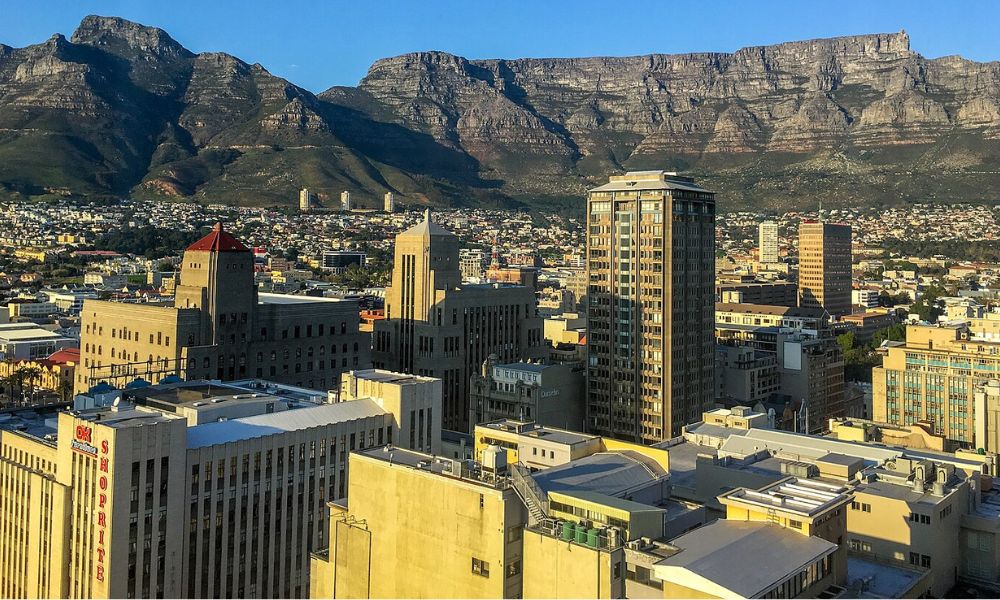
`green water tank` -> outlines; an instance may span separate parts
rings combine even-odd
[[[568,541],[574,539],[574,524],[569,521],[562,521],[561,524],[561,539]]]
[[[596,548],[599,544],[599,540],[600,530],[596,528],[590,528],[587,533],[587,545]]]
[[[581,524],[577,524],[575,531],[575,541],[580,544],[586,544],[587,540],[587,528]]]

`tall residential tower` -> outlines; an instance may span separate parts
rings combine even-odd
[[[713,402],[714,370],[714,311],[715,209],[714,194],[695,184],[693,179],[662,171],[640,171],[611,177],[609,183],[589,191],[587,272],[589,277],[587,426],[590,432],[626,440],[653,443],[678,435],[683,425],[698,421]]]
[[[823,308],[832,316],[843,316],[851,313],[852,267],[852,230],[850,224],[828,223],[817,221],[802,221],[799,230],[799,307]]]
[[[764,221],[759,226],[759,254],[758,258],[760,263],[769,264],[779,262],[778,237],[778,224],[774,221]]]

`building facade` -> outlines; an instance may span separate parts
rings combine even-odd
[[[960,446],[996,450],[1000,445],[1000,432],[997,428],[995,415],[991,420],[985,386],[1000,379],[1000,340],[987,338],[981,328],[989,323],[985,320],[974,319],[967,323],[943,325],[907,325],[906,341],[887,344],[883,351],[882,365],[873,369],[873,419],[901,426],[908,426],[921,421],[929,421],[933,426],[933,433],[945,437],[949,442]],[[977,391],[981,401],[977,405]]]
[[[209,235],[190,246],[184,253],[180,283],[176,286],[174,304],[133,304],[88,300],[81,319],[81,363],[77,369],[76,392],[82,392],[103,380],[120,387],[139,376],[153,383],[174,373],[188,379],[204,378],[226,380],[255,377],[310,387],[336,387],[344,370],[370,367],[370,338],[359,331],[358,302],[299,296],[259,294],[255,286],[253,254],[218,225]]]
[[[544,358],[547,354],[541,318],[537,316],[534,293],[529,287],[494,284],[463,284],[459,263],[459,241],[456,236],[431,221],[428,210],[425,221],[398,235],[396,239],[392,283],[386,291],[385,319],[374,323],[372,360],[377,368],[441,378],[444,386],[443,425],[445,429],[468,431],[470,427],[470,378],[492,354],[501,362]]]
[[[851,295],[852,287],[852,227],[846,224],[803,221],[799,228],[799,277],[798,286],[800,307],[824,308],[831,316],[842,316],[852,313]]]
[[[440,453],[440,441],[432,443],[430,422],[440,409],[440,381],[382,372],[363,371],[350,376],[371,384],[344,382],[362,393],[340,402],[327,403],[308,391],[255,380],[235,383],[197,381],[127,390],[114,406],[59,413],[57,427],[33,426],[24,431],[0,431],[0,494],[10,502],[3,514],[6,521],[0,541],[0,593],[9,598],[124,598],[300,598],[309,595],[309,552],[326,545],[326,501],[346,495],[348,452],[390,443],[406,448],[412,438],[425,442],[415,449]],[[385,398],[368,394],[376,387],[413,388],[387,393]],[[410,416],[418,411],[430,420],[423,425]]]
[[[713,399],[714,377],[714,321],[715,195],[695,184],[691,179],[661,171],[645,171],[610,177],[609,183],[590,190],[587,204],[588,340],[588,431],[632,441],[657,442],[678,434],[685,423],[696,421]]]
[[[473,375],[470,391],[470,423],[475,425],[500,419],[534,420],[540,424],[578,431],[583,431],[585,421],[584,386],[584,369],[582,363],[572,364],[512,363],[498,365],[488,359],[483,365],[480,373]]]

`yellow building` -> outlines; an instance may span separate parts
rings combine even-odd
[[[185,250],[173,304],[128,304],[87,299],[81,314],[81,365],[77,370],[76,393],[83,392],[102,381],[121,387],[140,377],[152,383],[175,374],[188,379],[205,378],[227,380],[256,377],[294,385],[327,389],[338,385],[342,371],[370,367],[370,337],[360,332],[357,302],[275,294],[259,294],[254,283],[254,265],[252,252],[217,224],[212,232]]]
[[[326,545],[327,520],[326,502],[346,495],[349,451],[395,443],[405,447],[413,440],[428,452],[440,449],[439,430],[427,421],[440,412],[440,380],[376,371],[352,372],[343,385],[352,391],[350,397],[327,403],[325,393],[254,380],[240,382],[196,381],[130,388],[112,406],[38,415],[31,411],[11,415],[0,427],[0,596],[15,598],[202,598],[305,597],[309,592],[309,552]]]
[[[349,508],[331,504],[329,552],[313,554],[310,593],[312,598],[407,598],[430,597],[467,598],[512,598],[520,595],[522,560],[521,540],[525,521],[524,507],[511,486],[487,481],[466,470],[464,463],[395,448],[380,448],[350,454]]]
[[[412,597],[473,598],[624,598],[625,565],[620,530],[546,516],[535,519],[541,492],[522,471],[508,471],[503,452],[495,446],[485,454],[485,463],[475,464],[389,447],[351,453],[350,507],[331,503],[329,549],[313,554],[310,595],[314,598],[389,598]]]
[[[79,350],[75,348],[63,348],[43,359],[0,361],[0,377],[18,377],[18,372],[27,373],[33,371],[37,374],[31,378],[23,378],[22,387],[26,389],[31,388],[38,390],[49,390],[68,394],[72,389],[76,367],[79,362]]]
[[[986,414],[977,415],[975,409],[975,395],[978,389],[989,381],[1000,379],[1000,341],[977,330],[975,319],[971,324],[907,325],[905,343],[889,343],[883,350],[882,366],[873,369],[873,420],[905,427],[924,421],[932,424],[934,434],[944,437],[952,445],[984,449],[991,452],[1000,451],[1000,432],[995,425],[981,428],[982,435],[976,435],[979,418],[986,419]]]

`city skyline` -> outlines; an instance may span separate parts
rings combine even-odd
[[[1000,71],[999,4],[908,2],[619,2],[341,2],[249,0],[243,3],[9,0],[0,27],[0,42],[0,598],[308,598],[318,600],[397,598],[666,598],[980,598],[1000,591],[1000,199]]]

